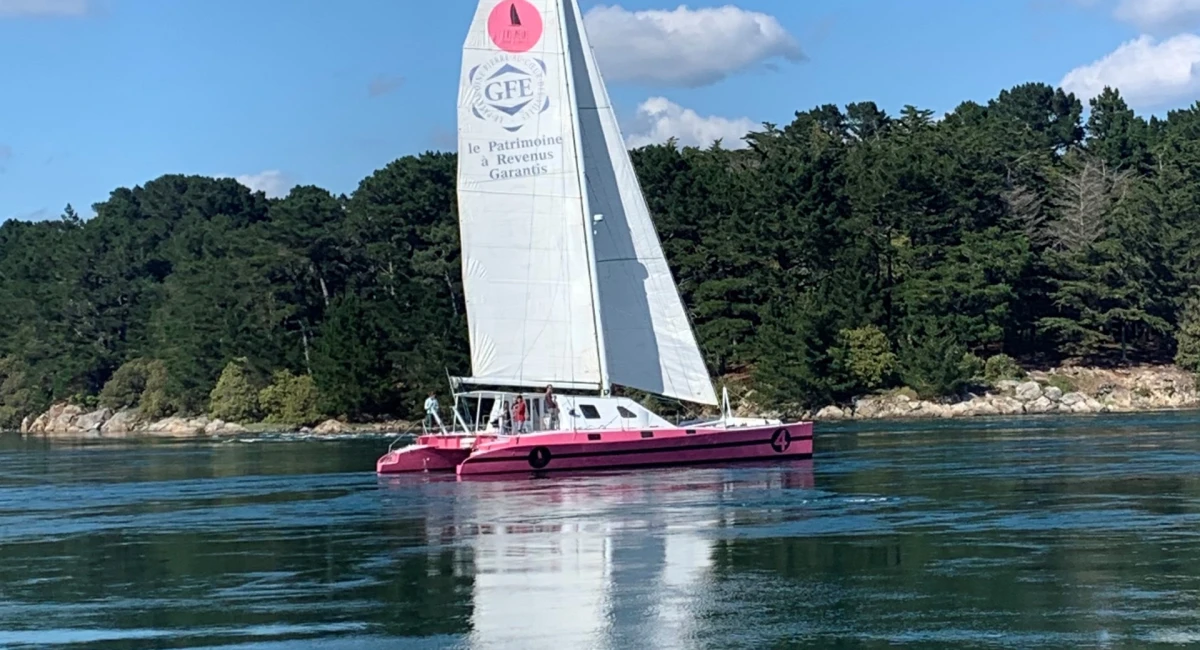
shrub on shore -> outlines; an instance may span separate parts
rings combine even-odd
[[[261,412],[258,396],[259,391],[252,381],[246,358],[238,358],[227,363],[210,394],[209,413],[212,417],[231,422],[251,422],[257,420]]]
[[[162,361],[155,359],[136,358],[122,365],[104,385],[98,397],[99,406],[116,410],[127,408],[137,408],[143,417],[151,419],[163,417],[178,409],[168,394],[167,368]]]
[[[273,382],[258,393],[258,402],[262,410],[265,423],[285,425],[290,427],[312,425],[322,418],[318,408],[319,400],[319,393],[312,377],[308,375],[297,376],[285,370],[274,373]]]
[[[994,385],[999,382],[1005,380],[1015,380],[1023,378],[1026,374],[1011,356],[1004,354],[997,354],[988,358],[984,366],[983,374],[984,378],[990,385]]]

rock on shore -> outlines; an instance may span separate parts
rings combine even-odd
[[[21,426],[22,434],[73,437],[119,438],[133,436],[188,437],[241,433],[247,430],[240,425],[206,417],[185,418],[176,416],[150,421],[143,420],[136,409],[122,409],[114,412],[110,409],[101,409],[86,411],[78,405],[59,403],[35,418],[26,417]]]
[[[1132,412],[1200,407],[1196,376],[1171,366],[1143,366],[1122,369],[1060,368],[1047,372],[1032,372],[1022,381],[1000,381],[992,391],[949,403],[917,399],[903,391],[857,398],[852,404],[826,406],[807,416],[817,420],[866,419],[941,418],[999,415]]]
[[[71,438],[165,437],[183,438],[226,435],[246,433],[249,429],[239,424],[203,416],[193,417],[173,416],[150,421],[143,419],[136,409],[99,409],[87,411],[76,405],[64,403],[54,405],[42,415],[25,417],[20,428],[21,434]],[[359,424],[351,424],[330,418],[312,428],[302,427],[300,432],[331,436],[377,435],[403,431],[411,427],[411,423],[400,420]]]

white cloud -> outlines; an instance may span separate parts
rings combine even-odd
[[[693,110],[685,108],[662,97],[651,97],[638,106],[634,130],[625,139],[630,148],[663,142],[673,137],[683,146],[707,147],[720,138],[724,148],[742,148],[747,145],[742,139],[747,133],[761,126],[748,118],[731,119],[717,116],[701,116]]]
[[[1113,14],[1120,20],[1133,24],[1144,30],[1169,29],[1180,31],[1200,22],[1200,0],[1121,0]]]
[[[60,17],[81,16],[88,13],[90,6],[90,0],[0,0],[0,17],[25,16],[56,16]]]
[[[780,58],[797,63],[805,58],[797,40],[783,28],[774,16],[733,7],[691,9],[683,5],[673,10],[629,11],[619,6],[602,6],[593,7],[585,16],[586,27],[599,64],[607,80],[691,87],[709,85],[737,72],[759,65],[768,66],[769,59]]]
[[[1184,100],[1194,100],[1200,91],[1200,36],[1192,34],[1181,34],[1157,43],[1152,36],[1144,35],[1120,45],[1116,50],[1096,61],[1068,72],[1060,82],[1060,86],[1086,100],[1099,94],[1106,85],[1117,88],[1130,105],[1142,108],[1156,107]]]
[[[246,174],[235,176],[224,174],[217,175],[216,178],[233,178],[253,191],[262,191],[270,198],[279,198],[285,196],[296,184],[290,177],[278,170],[268,170],[255,174]]]

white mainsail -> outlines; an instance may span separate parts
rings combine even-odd
[[[458,113],[458,194],[464,282],[474,380],[498,385],[533,386],[549,384],[598,388],[602,382],[589,253],[586,249],[580,171],[574,162],[573,129],[557,0],[480,0],[464,49]]]
[[[650,217],[593,54],[575,0],[480,0],[464,47],[459,96],[459,163],[458,194],[464,277],[474,383],[514,386],[555,386],[606,389],[610,382],[692,402],[716,405],[716,395]]]

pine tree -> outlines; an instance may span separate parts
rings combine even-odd
[[[1193,295],[1187,302],[1180,317],[1180,325],[1176,335],[1177,341],[1177,351],[1174,362],[1180,367],[1188,371],[1200,374],[1200,295]]]

